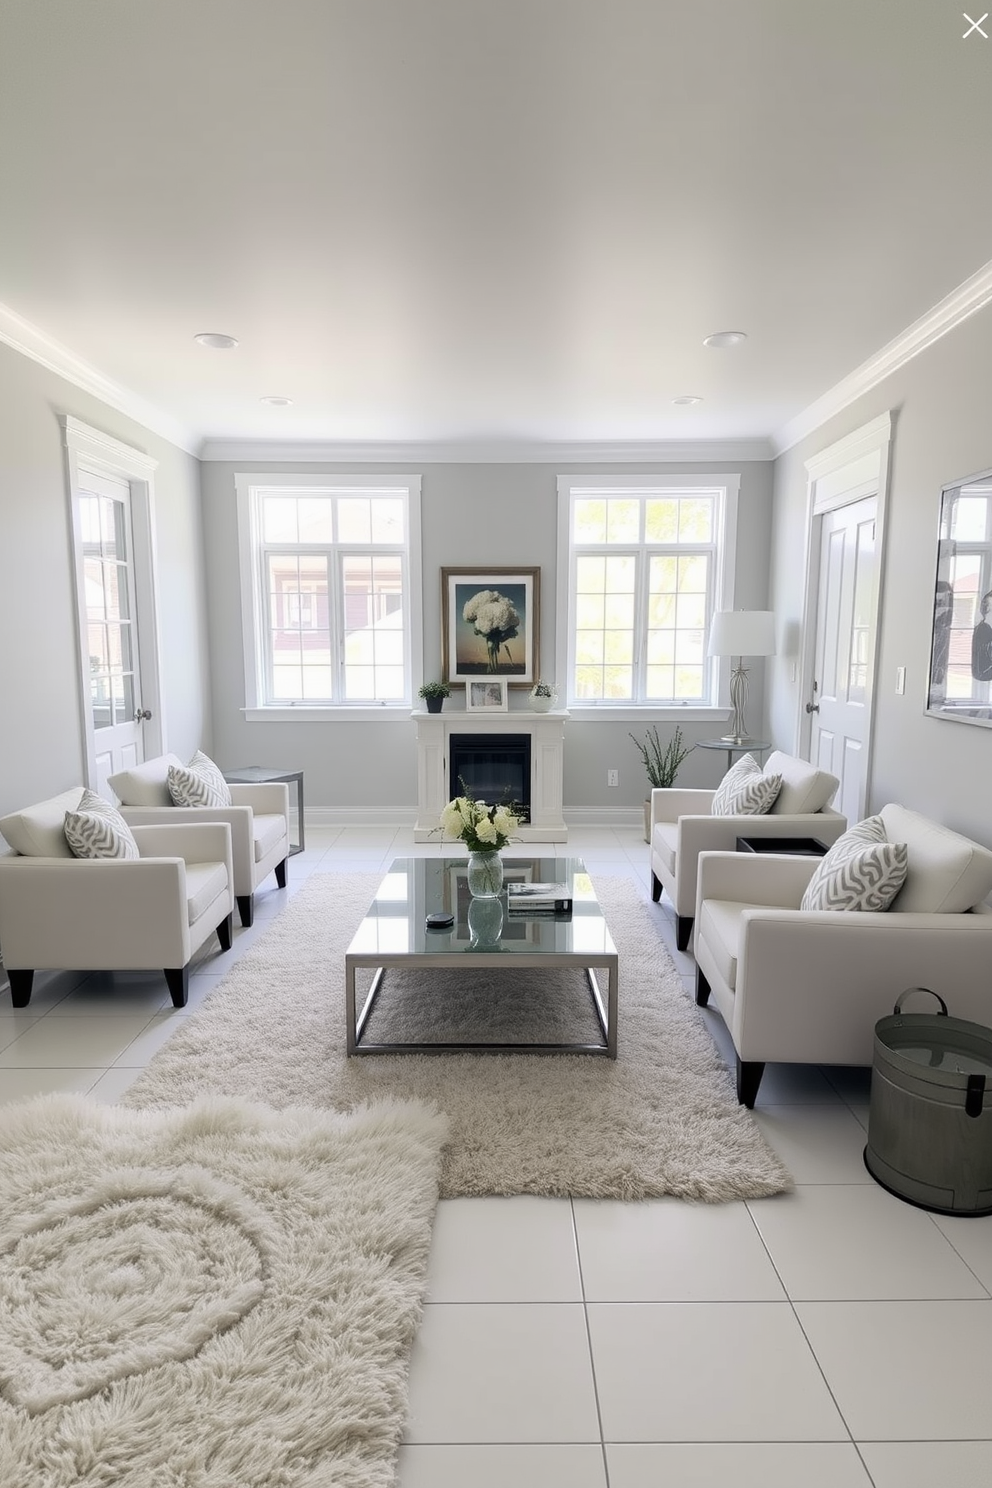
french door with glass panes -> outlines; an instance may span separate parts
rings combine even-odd
[[[151,711],[143,709],[140,681],[130,487],[126,480],[79,466],[75,505],[77,572],[81,575],[80,620],[85,660],[84,691],[84,715],[89,712],[97,791],[111,796],[106,784],[108,776],[143,760],[143,726]]]

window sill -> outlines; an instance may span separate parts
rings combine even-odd
[[[325,706],[321,707],[291,706],[246,707],[241,710],[245,721],[256,723],[270,723],[389,722],[409,721],[411,714],[411,706],[409,702],[392,704],[348,706]]]
[[[715,724],[728,719],[733,711],[729,707],[711,706],[665,706],[621,704],[600,704],[590,705],[571,703],[568,707],[570,718],[577,721],[616,722],[639,722],[657,720],[692,723],[701,722]]]

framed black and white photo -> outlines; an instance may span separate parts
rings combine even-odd
[[[927,709],[931,716],[992,727],[992,470],[942,487],[940,505]]]
[[[534,567],[492,569],[442,568],[442,676],[447,683],[466,683],[473,678],[504,677],[511,686],[531,686],[539,678],[539,612],[540,568]]]
[[[507,680],[503,678],[471,679],[466,682],[466,711],[504,712],[508,710]]]

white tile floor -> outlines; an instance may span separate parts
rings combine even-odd
[[[711,1488],[732,1481],[736,1488],[931,1488],[944,1483],[992,1484],[992,1219],[946,1219],[903,1204],[873,1184],[862,1163],[869,1098],[868,1071],[773,1067],[765,1073],[756,1116],[797,1180],[792,1195],[713,1207],[662,1200],[637,1204],[524,1197],[443,1201],[435,1225],[425,1316],[412,1362],[410,1422],[400,1456],[400,1488],[618,1488]],[[28,1010],[13,1011],[6,993],[0,1001],[0,1100],[65,1089],[112,1102],[279,910],[287,897],[272,887],[259,894],[254,928],[236,931],[231,953],[205,955],[192,979],[189,1009],[174,1011],[161,977],[42,975]],[[379,871],[396,856],[439,849],[413,845],[410,829],[307,829],[308,852],[290,860],[290,894],[312,871]],[[626,875],[648,900],[647,848],[635,830],[579,829],[556,851],[583,856],[593,874]],[[693,960],[675,951],[671,913],[665,903],[651,911],[692,996]],[[699,1011],[725,1055],[731,1048],[718,1013]]]

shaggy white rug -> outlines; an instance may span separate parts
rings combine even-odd
[[[345,1110],[385,1095],[434,1101],[449,1118],[452,1133],[442,1156],[441,1196],[527,1193],[629,1199],[668,1194],[711,1202],[772,1194],[792,1186],[787,1170],[767,1145],[751,1113],[737,1103],[732,1081],[658,935],[655,910],[642,901],[629,881],[596,876],[595,885],[620,957],[619,1059],[587,1055],[440,1054],[347,1057],[345,1052],[343,955],[379,883],[378,875],[318,875],[305,883],[258,942],[248,950],[197,1014],[177,1018],[178,1030],[122,1098],[125,1104],[145,1109],[182,1103],[205,1091],[237,1092],[277,1107],[302,1103]],[[467,955],[464,975],[448,971],[427,979],[426,987],[478,1008],[499,1006],[505,994],[490,972],[473,972]],[[585,980],[571,972],[571,989],[546,970],[538,979],[567,999]],[[389,1017],[388,976],[380,1016]],[[575,1006],[586,1017],[583,989]],[[518,1011],[524,999],[518,986],[514,992]],[[507,974],[525,985],[520,970]]]
[[[294,1109],[277,1112],[228,1098],[206,1098],[188,1109],[157,1113],[125,1112],[69,1096],[50,1096],[4,1108],[0,1137],[0,1483],[5,1488],[376,1488],[393,1484],[396,1453],[406,1414],[408,1354],[420,1317],[445,1120],[417,1103],[390,1102],[349,1115]]]

